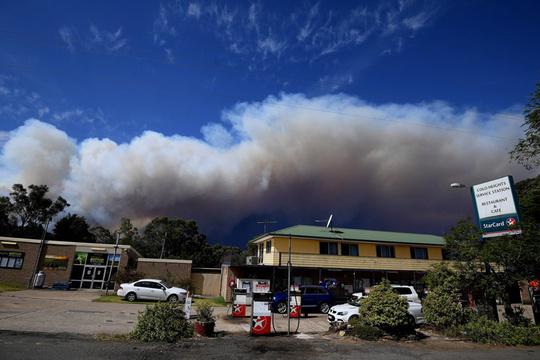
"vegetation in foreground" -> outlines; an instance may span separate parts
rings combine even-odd
[[[506,321],[497,322],[488,318],[481,308],[463,308],[457,304],[456,292],[451,285],[456,283],[457,279],[451,269],[445,265],[439,265],[426,279],[434,288],[424,302],[424,313],[427,324],[437,333],[450,337],[464,339],[474,342],[496,345],[515,346],[540,346],[540,327],[533,325],[531,320],[524,317],[522,312],[516,310],[513,321],[517,321],[517,325]],[[389,282],[384,279],[381,284],[373,289],[367,298],[363,299],[360,307],[359,318],[351,320],[348,325],[337,327],[345,330],[346,335],[369,341],[376,341],[382,339],[386,339],[414,341],[422,338],[406,320],[403,313],[403,303],[397,294],[392,292]],[[454,298],[454,302],[449,300],[449,296]]]
[[[132,339],[141,340],[147,342],[175,342],[184,338],[192,338],[194,331],[194,325],[187,320],[181,304],[175,303],[164,303],[160,302],[153,306],[147,306],[145,311],[139,313],[137,324],[135,328],[129,335]]]

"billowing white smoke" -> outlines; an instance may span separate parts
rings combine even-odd
[[[514,139],[522,136],[521,122],[511,119],[455,110],[435,105],[388,104],[374,105],[346,95],[323,96],[310,99],[298,94],[282,94],[260,103],[243,103],[223,113],[224,123],[205,125],[202,129],[205,140],[176,136],[166,136],[149,130],[129,143],[118,144],[108,139],[87,139],[78,144],[65,133],[37,120],[30,120],[12,132],[4,147],[1,162],[2,188],[7,191],[14,183],[47,184],[55,195],[63,195],[72,205],[68,211],[84,216],[94,225],[115,226],[121,217],[130,218],[137,226],[143,226],[152,218],[165,215],[197,220],[201,231],[209,235],[209,242],[215,242],[250,215],[276,214],[291,222],[283,225],[308,224],[331,213],[338,214],[342,226],[400,231],[443,233],[472,207],[468,194],[450,189],[449,184],[456,181],[473,184],[510,174],[518,181],[533,176],[518,165],[509,163],[508,152],[516,143],[496,136]],[[477,136],[470,133],[481,133],[496,137]],[[462,132],[443,130],[441,128],[458,129]]]

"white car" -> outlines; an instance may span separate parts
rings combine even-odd
[[[180,288],[171,286],[161,280],[153,279],[143,279],[132,283],[127,283],[121,284],[117,292],[117,295],[123,297],[129,301],[134,301],[138,299],[143,300],[158,300],[172,302],[185,301],[187,294],[187,290]]]
[[[359,301],[355,302],[351,302],[350,304],[345,304],[333,306],[330,310],[328,314],[327,321],[332,324],[333,323],[347,323],[353,318],[358,318],[358,315],[360,303]],[[414,325],[418,325],[424,323],[424,316],[422,310],[422,305],[418,303],[408,302],[409,306],[408,311],[411,322],[414,321]]]
[[[330,323],[347,323],[352,318],[358,318],[358,311],[361,299],[365,298],[369,292],[370,288],[366,288],[364,293],[354,293],[350,302],[349,303],[333,306],[328,313],[327,321]],[[409,306],[408,311],[411,322],[414,321],[414,325],[418,325],[424,323],[424,315],[422,311],[422,305],[416,291],[412,286],[400,285],[391,285],[401,296],[407,299]]]
[[[391,284],[390,286],[403,297],[407,299],[408,302],[421,303],[420,299],[417,292],[413,286],[403,285],[399,285]],[[367,287],[369,288],[365,288],[363,293],[356,293],[352,294],[352,301],[356,301],[365,297],[370,293],[371,288]]]

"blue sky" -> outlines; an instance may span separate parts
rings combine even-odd
[[[311,225],[333,213],[335,226],[443,235],[458,219],[473,213],[469,196],[449,188],[453,181],[475,184],[510,174],[517,181],[538,175],[510,162],[507,153],[522,135],[523,108],[540,77],[539,2],[531,1],[139,1],[0,1],[0,190],[6,194],[14,183],[47,184],[55,195],[63,195],[72,205],[68,211],[85,216],[90,223],[113,227],[125,216],[141,227],[155,216],[177,216],[196,220],[210,241],[241,246],[264,230],[258,221],[277,221],[269,230],[299,224]]]

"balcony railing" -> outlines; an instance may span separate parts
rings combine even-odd
[[[385,258],[366,256],[323,255],[318,254],[296,253],[291,253],[291,265],[297,267],[313,267],[353,269],[388,270],[426,271],[433,264],[443,261],[439,259],[433,260],[425,260],[401,258]],[[290,255],[286,252],[273,252],[271,253],[265,253],[262,259],[259,259],[259,264],[265,265],[282,266],[286,266]]]

